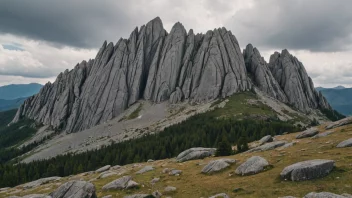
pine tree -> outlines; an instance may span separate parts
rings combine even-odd
[[[248,150],[249,149],[248,144],[247,138],[243,136],[239,138],[237,145],[237,151],[239,152],[243,152]]]
[[[227,136],[223,136],[222,140],[218,143],[218,146],[216,152],[216,156],[228,156],[233,154],[232,148],[226,137]]]

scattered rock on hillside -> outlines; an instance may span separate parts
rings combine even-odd
[[[349,139],[341,142],[337,145],[337,148],[350,147],[352,147],[352,138]]]
[[[177,188],[172,186],[169,186],[165,187],[164,191],[167,192],[173,192],[177,190]]]
[[[296,139],[301,139],[303,138],[312,137],[318,134],[319,132],[320,131],[316,128],[310,128],[302,132],[296,136]]]
[[[203,148],[199,147],[197,148],[191,148],[182,152],[178,155],[176,159],[178,162],[182,162],[190,160],[199,159],[203,159],[203,158],[211,156],[215,154],[216,148]]]
[[[322,192],[318,193],[314,192],[311,192],[304,196],[304,198],[346,198],[346,197],[341,195],[335,194],[328,192]]]
[[[131,187],[131,185],[135,185],[137,183],[133,181],[131,176],[124,176],[107,184],[102,187],[102,190],[121,189],[127,189]]]
[[[106,172],[102,172],[98,177],[100,179],[101,179],[112,176],[117,175],[117,173],[109,171],[104,171]]]
[[[105,166],[104,166],[100,168],[95,171],[97,173],[101,173],[107,171],[111,168],[111,165],[107,165]]]
[[[136,194],[132,195],[124,196],[124,198],[146,198],[151,196],[147,194]]]
[[[331,131],[327,131],[327,132],[320,133],[312,137],[312,139],[316,139],[321,137],[325,137],[331,134],[332,132]]]
[[[120,165],[116,165],[110,168],[112,170],[117,170],[121,168],[121,166]]]
[[[287,148],[292,146],[296,144],[295,142],[289,142],[291,143],[287,143],[280,148]]]
[[[268,136],[265,136],[259,140],[259,143],[262,145],[266,143],[274,141],[273,140],[273,139],[271,135],[266,135]]]
[[[61,177],[54,176],[56,177],[51,177],[43,178],[27,183],[23,185],[24,190],[25,189],[28,189],[40,186],[41,185],[54,181],[57,181],[61,179]]]
[[[70,181],[63,184],[57,189],[49,195],[53,198],[68,198],[66,197],[73,198],[97,198],[95,186],[92,183],[84,181]]]
[[[154,191],[152,194],[153,197],[154,195],[154,198],[161,198],[162,197],[162,193],[161,193],[158,191]]]
[[[149,162],[154,162],[155,160],[150,159],[146,162],[151,163]]]
[[[310,160],[301,162],[288,166],[285,168],[283,170],[280,174],[281,178],[286,180],[299,181],[307,180],[324,177],[325,176],[329,174],[333,168],[335,162],[332,160],[325,160],[318,159],[314,160]]]
[[[208,198],[230,198],[227,194],[223,193],[219,193],[219,194],[214,195]]]
[[[223,170],[228,167],[230,166],[230,164],[236,163],[236,160],[230,159],[220,159],[212,161],[211,161],[203,168],[201,172],[204,173],[212,173],[217,172]]]
[[[105,195],[107,196],[103,196],[102,198],[112,198],[112,195]]]
[[[153,178],[150,183],[153,184],[158,183],[156,182],[160,181],[160,178]]]
[[[277,141],[273,142],[267,143],[266,144],[253,148],[245,152],[247,153],[259,151],[263,151],[270,150],[280,147],[286,144],[288,142],[284,141]]]
[[[347,198],[352,198],[352,195],[350,194],[344,193],[341,195]]]
[[[142,174],[146,172],[148,172],[154,170],[154,167],[152,166],[146,166],[144,167],[135,173],[138,174]]]
[[[169,175],[179,175],[183,172],[180,170],[178,170],[174,169],[174,170],[169,171]]]
[[[51,196],[42,194],[29,194],[31,195],[26,195],[22,197],[16,196],[12,196],[8,198],[53,198]]]
[[[327,126],[326,125],[326,129],[331,129],[339,127],[345,125],[352,123],[352,116],[350,117],[349,117],[336,121],[332,123]]]
[[[250,158],[246,161],[247,162],[242,163],[235,171],[236,174],[244,176],[245,175],[249,175],[256,174],[264,170],[265,167],[269,165],[269,164],[266,159],[263,158],[258,156],[254,156]]]
[[[278,197],[281,198],[296,198],[298,197],[290,196],[286,196],[282,197]]]

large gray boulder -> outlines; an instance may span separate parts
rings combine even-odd
[[[304,198],[347,198],[344,196],[328,192],[322,192],[318,193],[314,192],[311,192],[304,196]]]
[[[124,176],[111,182],[107,184],[102,187],[102,190],[119,190],[131,188],[136,187],[138,185],[137,183],[133,181],[131,176]]]
[[[206,166],[205,165],[201,172],[207,174],[209,174],[221,171],[227,168],[232,164],[236,163],[236,160],[230,159],[220,159],[216,160],[210,161]]]
[[[101,173],[107,171],[111,168],[111,165],[107,165],[105,166],[104,166],[100,168],[95,171],[97,173]]]
[[[53,192],[49,195],[53,198],[97,198],[95,186],[92,183],[84,181],[70,181],[63,184],[57,189]]]
[[[268,161],[261,157],[257,156],[252,156],[254,157],[249,158],[246,162],[242,163],[235,171],[236,174],[244,176],[245,175],[251,175],[256,174],[264,170],[265,167],[269,165]]]
[[[269,142],[273,142],[273,139],[271,135],[269,135],[262,137],[259,141],[259,142],[261,145]]]
[[[311,138],[314,139],[315,139],[328,136],[329,135],[333,132],[330,131],[326,131],[328,132],[319,133],[316,135]]]
[[[142,174],[146,172],[148,172],[154,170],[154,167],[152,166],[146,166],[144,167],[135,173],[138,174]]]
[[[323,177],[329,174],[332,170],[335,162],[332,160],[328,160],[317,159],[313,160],[310,160],[297,163],[296,163],[285,168],[283,170],[280,174],[281,178],[286,180],[297,181],[301,181],[314,179]]]
[[[197,147],[199,148],[194,148],[188,149],[180,153],[176,158],[176,159],[178,162],[182,162],[197,159],[203,159],[203,158],[211,156],[215,154],[216,150],[216,148],[205,148]]]
[[[350,147],[352,147],[352,138],[349,139],[341,142],[337,145],[337,148]]]
[[[24,189],[28,189],[40,186],[41,185],[51,182],[60,180],[62,178],[60,177],[55,176],[53,177],[42,178],[28,183],[27,183],[22,186]]]
[[[352,123],[352,116],[348,117],[347,117],[343,119],[336,121],[326,126],[326,129],[331,129],[346,125]]]
[[[288,142],[285,141],[277,141],[273,142],[270,142],[265,144],[251,149],[245,152],[248,153],[259,151],[265,151],[270,150],[283,146]]]
[[[316,128],[310,128],[302,132],[296,136],[296,139],[301,139],[303,138],[312,137],[318,134],[319,132],[320,131]]]

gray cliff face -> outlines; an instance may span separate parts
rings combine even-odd
[[[289,102],[285,94],[276,80],[273,76],[267,64],[264,59],[260,54],[259,51],[250,44],[249,43],[243,53],[246,66],[248,73],[250,73],[253,79],[253,83],[262,91],[266,93],[268,95],[284,103],[285,103]]]
[[[143,99],[158,103],[165,101],[175,103],[185,100],[195,103],[207,102],[220,97],[226,97],[238,92],[249,90],[252,86],[248,80],[244,60],[237,40],[233,34],[224,28],[215,29],[204,34],[194,34],[191,29],[188,34],[181,23],[176,23],[169,34],[165,31],[160,18],[155,18],[146,25],[135,29],[128,39],[120,39],[116,44],[104,42],[95,59],[82,62],[70,71],[67,70],[59,75],[54,83],[47,83],[38,94],[27,99],[19,109],[13,121],[16,122],[23,117],[27,117],[60,130],[71,132],[80,131],[102,123],[117,116],[139,99]]]
[[[313,83],[311,79],[308,75],[303,65],[297,58],[293,56],[285,49],[281,53],[275,52],[270,58],[269,67],[274,77],[286,95],[288,99],[288,103],[292,105],[296,108],[303,112],[307,112],[311,109],[324,108],[331,109],[325,98],[319,93],[315,89]]]

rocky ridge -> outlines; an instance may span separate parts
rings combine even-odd
[[[247,91],[256,86],[265,93],[281,102],[290,104],[303,112],[308,112],[312,109],[331,108],[323,96],[316,91],[302,64],[286,50],[272,55],[268,65],[264,60],[257,49],[249,44],[242,55],[237,38],[229,31],[224,28],[210,30],[205,34],[194,34],[192,29],[187,33],[182,23],[176,23],[169,34],[164,28],[161,20],[157,17],[139,29],[137,28],[133,31],[128,39],[120,39],[116,44],[104,42],[95,58],[76,65],[71,71],[67,70],[59,75],[54,83],[47,83],[38,94],[27,99],[19,109],[12,122],[16,122],[23,117],[27,117],[56,129],[68,132],[75,132],[87,129],[113,119],[139,100],[146,100],[156,103],[167,101],[172,104],[187,100],[191,103],[205,103],[218,98],[224,98],[238,92]],[[254,79],[248,78],[247,73]]]

